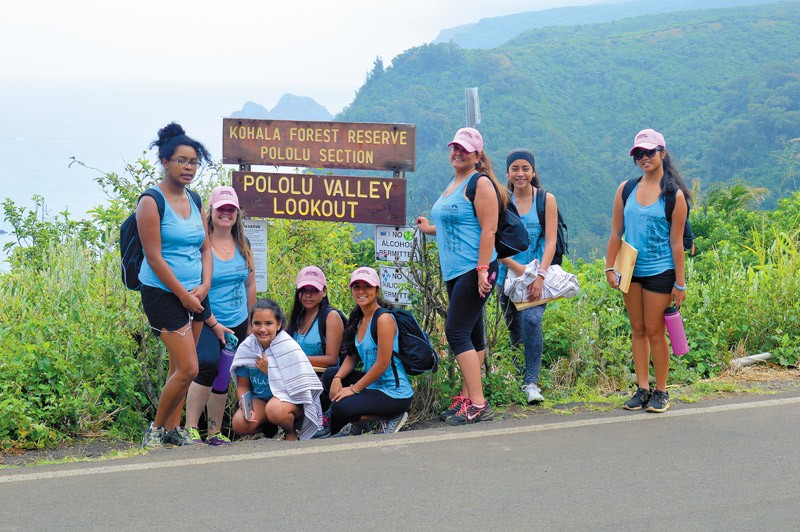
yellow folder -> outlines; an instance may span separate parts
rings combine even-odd
[[[620,248],[614,263],[614,271],[620,274],[619,288],[623,293],[627,293],[629,289],[636,259],[639,251],[626,242],[622,240]]]

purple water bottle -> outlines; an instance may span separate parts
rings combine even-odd
[[[226,332],[225,335],[226,342],[220,354],[220,360],[218,373],[213,383],[212,388],[213,392],[222,393],[227,392],[230,378],[230,369],[234,356],[238,340],[234,335]]]
[[[664,317],[674,355],[681,356],[689,352],[689,347],[681,315],[677,307],[671,306],[665,310]]]

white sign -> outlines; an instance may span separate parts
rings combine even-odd
[[[252,249],[255,268],[255,276],[257,292],[265,292],[267,288],[268,261],[267,256],[268,248],[267,241],[267,221],[244,218],[243,221],[245,232],[245,236],[249,239]]]
[[[411,297],[410,293],[406,287],[410,282],[409,267],[380,266],[380,271],[381,291],[384,299],[391,303],[403,305],[407,305],[411,304]]]
[[[416,228],[407,226],[395,226],[377,225],[375,235],[376,261],[383,261],[405,263],[411,259],[411,253],[415,237]]]

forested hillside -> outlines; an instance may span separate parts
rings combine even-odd
[[[556,194],[569,226],[573,252],[584,257],[604,253],[613,194],[620,182],[637,174],[627,152],[635,132],[648,126],[664,131],[670,151],[690,184],[694,179],[704,191],[715,183],[742,180],[750,184],[769,188],[768,207],[797,187],[797,158],[800,128],[800,2],[786,2],[751,7],[683,12],[631,18],[606,24],[537,29],[526,33],[498,48],[487,50],[464,50],[453,44],[426,45],[408,50],[385,68],[379,59],[351,105],[338,115],[336,120],[405,122],[417,124],[417,170],[409,177],[409,219],[428,209],[451,176],[446,145],[464,121],[464,88],[479,86],[482,122],[478,127],[484,134],[487,150],[501,174],[504,170],[504,156],[514,146],[533,148],[543,185]]]

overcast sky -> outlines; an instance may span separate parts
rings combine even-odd
[[[0,20],[0,83],[87,81],[111,81],[180,84],[238,83],[258,87],[265,101],[258,102],[272,108],[280,95],[287,92],[313,97],[334,113],[350,102],[377,56],[387,64],[399,53],[435,39],[440,30],[476,21],[483,18],[569,5],[591,5],[601,0],[308,0],[190,0],[142,0],[120,1],[98,0],[6,0]]]

